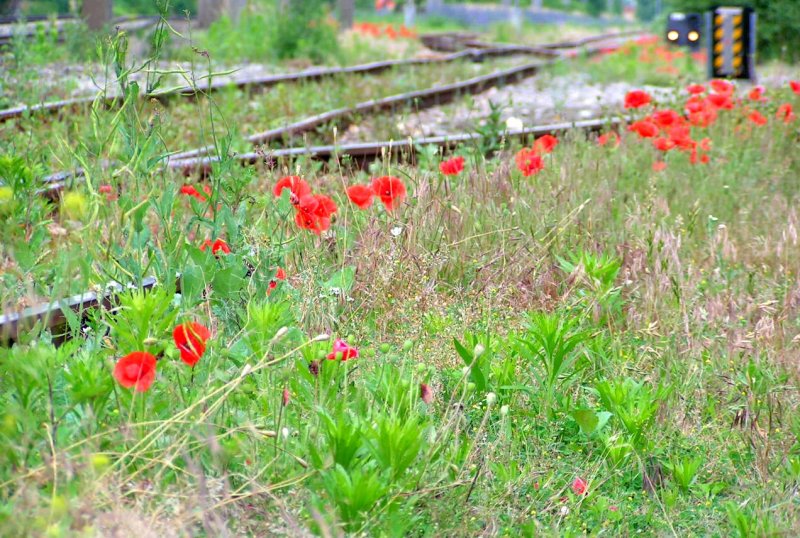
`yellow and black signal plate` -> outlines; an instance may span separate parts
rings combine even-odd
[[[709,77],[716,78],[754,79],[755,35],[756,15],[750,7],[715,7],[707,15],[707,30],[709,50],[708,58],[709,66]]]

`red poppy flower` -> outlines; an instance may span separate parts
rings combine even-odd
[[[291,191],[291,196],[290,196],[292,203],[296,205],[302,197],[311,195],[311,189],[307,182],[303,180],[298,176],[286,176],[279,179],[274,188],[273,193],[275,197],[280,197],[284,189],[287,188]]]
[[[309,194],[304,196],[300,197],[295,205],[296,207],[296,211],[305,215],[311,216],[316,215],[317,209],[318,211],[319,202],[315,196]]]
[[[339,359],[343,361],[354,358],[357,358],[359,354],[357,349],[349,346],[343,339],[336,339],[334,343],[332,352],[327,355],[327,360],[334,360]]]
[[[669,139],[673,142],[675,146],[683,150],[690,150],[696,148],[696,142],[691,137],[691,129],[687,126],[676,126],[669,130]]]
[[[715,79],[710,82],[711,89],[718,94],[724,94],[728,95],[733,94],[735,87],[733,83],[729,81],[720,79]]]
[[[98,187],[98,192],[102,194],[110,194],[114,191],[112,186],[107,184],[103,184]]]
[[[383,176],[372,179],[372,188],[376,195],[380,197],[381,201],[388,211],[392,211],[401,205],[406,195],[406,188],[402,181],[398,178],[390,176]]]
[[[651,121],[661,128],[664,129],[668,128],[674,125],[682,124],[684,120],[679,113],[670,109],[655,112],[650,116]]]
[[[766,89],[762,86],[759,85],[754,87],[748,94],[748,98],[753,101],[762,102],[768,100],[764,96]]]
[[[652,170],[656,172],[659,172],[665,170],[667,166],[667,163],[663,161],[654,161],[652,165]]]
[[[424,383],[420,383],[420,398],[425,404],[430,405],[433,400],[433,391],[428,385]]]
[[[318,216],[313,214],[308,214],[297,210],[295,217],[296,224],[301,228],[309,230],[318,235],[330,228],[330,219]]]
[[[710,138],[706,137],[699,141],[699,146],[702,150],[707,152],[711,150],[711,146],[712,146]]]
[[[347,188],[347,195],[351,202],[361,209],[366,209],[371,206],[373,199],[374,193],[370,185],[354,185]]]
[[[440,172],[445,175],[450,176],[454,176],[460,174],[464,169],[464,157],[458,156],[442,162],[439,166]]]
[[[200,248],[201,251],[205,251],[210,247],[213,254],[218,256],[219,252],[226,254],[232,253],[228,245],[225,241],[221,239],[217,239],[212,242],[210,239],[206,239]]]
[[[675,147],[675,142],[668,138],[661,137],[653,139],[653,146],[658,150],[663,152],[667,152]]]
[[[767,118],[758,111],[754,110],[748,115],[748,119],[753,123],[760,126],[766,125],[768,122]]]
[[[189,185],[185,185],[181,187],[179,192],[184,195],[196,198],[198,200],[203,202],[206,201],[206,197],[198,191],[194,186]]]
[[[642,120],[631,124],[628,128],[629,131],[636,132],[640,137],[645,138],[652,138],[657,136],[659,132],[657,125],[650,121],[646,120]]]
[[[790,80],[789,85],[793,92],[799,95],[800,95],[800,81],[791,81]]]
[[[793,106],[789,103],[784,103],[779,106],[776,113],[776,117],[781,120],[788,124],[794,120],[796,116],[793,112]]]
[[[521,171],[523,176],[528,177],[536,174],[544,169],[544,160],[535,149],[529,148],[522,148],[515,156],[516,167]]]
[[[198,323],[192,322],[188,322],[180,325],[176,326],[173,332],[173,338],[176,345],[180,352],[181,360],[192,367],[198,362],[205,352],[206,348],[206,343],[211,335],[210,331],[204,326]]]
[[[635,108],[640,108],[647,105],[651,102],[651,96],[644,91],[640,90],[632,90],[626,94],[624,102],[624,106],[626,109]]]
[[[535,140],[533,147],[533,149],[540,153],[548,154],[552,152],[555,147],[558,143],[558,139],[551,135],[547,134]]]
[[[338,209],[336,204],[330,197],[323,195],[319,194],[314,197],[317,202],[317,207],[314,213],[317,217],[329,219]]]
[[[587,492],[588,486],[585,480],[581,478],[577,478],[572,482],[571,488],[574,494],[579,496],[583,495]]]
[[[614,147],[619,146],[620,142],[620,138],[618,134],[614,131],[610,131],[610,132],[602,134],[597,138],[597,145],[602,146],[610,145]]]
[[[686,88],[687,92],[693,95],[699,95],[705,93],[706,89],[707,88],[703,85],[699,84],[691,84]]]
[[[268,295],[275,289],[277,288],[277,282],[280,280],[285,280],[287,276],[283,268],[279,267],[276,272],[275,276],[270,281],[268,285],[267,294]]]
[[[139,392],[146,392],[150,387],[155,379],[156,369],[156,359],[152,354],[140,351],[135,351],[119,359],[114,369],[113,374],[116,380],[125,388],[135,388]]]
[[[733,109],[734,105],[731,94],[715,93],[716,94],[711,94],[706,97],[707,102],[714,106],[715,108],[720,109]]]

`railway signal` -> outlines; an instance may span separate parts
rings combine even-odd
[[[756,43],[756,14],[750,7],[716,7],[706,14],[706,23],[708,39],[708,69],[710,78],[730,78],[755,80],[755,74],[754,63]]]
[[[673,45],[684,46],[688,47],[695,51],[699,50],[701,45],[701,33],[703,22],[703,18],[701,14],[697,13],[672,13],[668,16],[666,37],[669,43]]]

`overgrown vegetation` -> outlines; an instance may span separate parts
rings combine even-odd
[[[800,84],[750,93],[721,82],[686,93],[680,81],[669,99],[632,91],[622,103],[637,120],[627,128],[590,137],[578,132],[526,141],[506,139],[496,121],[484,131],[489,141],[460,145],[451,156],[424,147],[418,167],[399,163],[387,154],[363,168],[341,158],[326,165],[303,158],[244,169],[228,157],[232,136],[216,109],[197,105],[199,143],[212,143],[220,159],[205,178],[169,173],[160,164],[182,142],[160,110],[149,114],[135,97],[149,85],[132,83],[124,36],[116,36],[105,53],[127,99],[112,123],[97,109],[83,119],[91,127],[68,152],[87,172],[54,203],[38,195],[46,169],[34,151],[9,151],[0,160],[0,264],[4,287],[25,290],[36,272],[52,284],[47,297],[56,301],[75,275],[98,288],[112,281],[127,287],[110,308],[66,317],[69,341],[59,346],[48,331],[30,330],[0,356],[0,534],[63,536],[239,534],[396,536],[646,534],[765,536],[797,534],[800,520],[794,497],[800,475],[796,349],[800,342],[800,297],[797,195]],[[159,284],[146,293],[136,287],[152,276]]]

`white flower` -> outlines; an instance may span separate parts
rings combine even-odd
[[[492,405],[496,402],[497,398],[496,394],[494,392],[491,392],[487,393],[486,398],[487,405],[491,406]]]
[[[402,228],[401,226],[396,226],[392,228],[391,227],[390,233],[393,235],[391,236],[397,237],[401,234],[403,229]]]
[[[523,123],[521,119],[514,117],[509,117],[506,121],[506,125],[507,129],[512,130],[521,130],[523,127]]]

